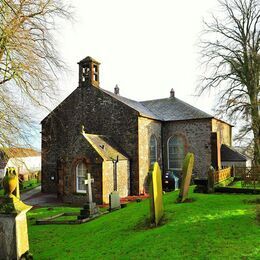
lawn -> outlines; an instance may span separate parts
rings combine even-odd
[[[78,225],[35,225],[35,219],[44,217],[62,212],[78,212],[80,208],[39,208],[28,212],[29,228],[30,250],[33,254],[35,259],[159,259],[231,259],[260,259],[260,226],[256,219],[256,204],[245,203],[245,200],[258,198],[254,195],[216,194],[212,195],[200,194],[189,194],[195,201],[190,203],[178,204],[174,203],[178,194],[177,192],[164,194],[165,217],[162,225],[156,228],[148,228],[149,200],[131,203],[125,208],[105,215],[91,222]]]
[[[20,192],[22,193],[30,190],[36,188],[36,187],[41,185],[41,183],[36,180],[38,179],[30,179],[32,180],[25,181],[21,184],[20,188]],[[1,186],[0,189],[0,197],[4,195],[4,190]]]
[[[237,181],[233,182],[230,186],[230,187],[235,188],[243,188],[252,189],[257,188],[255,189],[260,189],[260,184],[259,184],[254,187],[254,186],[253,184],[249,185],[243,185],[242,181]]]

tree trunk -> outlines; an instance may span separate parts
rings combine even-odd
[[[260,166],[260,113],[258,105],[258,98],[256,94],[255,94],[253,98],[251,98],[251,111],[252,123],[253,137],[254,149],[253,162],[253,166]]]

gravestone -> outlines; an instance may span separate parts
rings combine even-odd
[[[119,193],[116,191],[114,191],[110,193],[109,196],[109,211],[114,211],[112,210],[120,209],[121,207]]]
[[[174,180],[175,184],[175,190],[179,189],[179,178],[175,175],[173,175]]]
[[[187,153],[183,162],[182,175],[182,179],[180,191],[178,199],[178,202],[183,202],[187,199],[188,195],[189,188],[192,174],[194,163],[194,154],[192,153]]]
[[[155,162],[152,167],[154,167],[153,168],[151,172],[149,172],[149,183],[150,203],[150,208],[151,224],[153,224],[157,226],[161,219],[164,213],[163,202],[162,194],[163,196],[162,187],[162,177],[160,168],[158,162]]]
[[[6,175],[3,180],[3,186],[6,194],[0,206],[0,259],[20,259],[22,255],[23,255],[29,251],[28,231],[27,224],[26,213],[32,208],[24,203],[20,200],[19,187],[17,190],[18,182],[18,177],[14,169],[9,169]],[[14,191],[17,196],[13,195]]]
[[[95,202],[93,202],[92,184],[93,182],[94,184],[94,179],[91,178],[91,174],[89,173],[87,173],[87,180],[86,178],[85,183],[87,186],[87,192],[88,202],[84,205],[82,210],[80,212],[80,216],[79,214],[78,219],[81,219],[92,218],[98,215],[99,214],[99,210]]]
[[[214,176],[215,170],[211,165],[208,171],[208,177],[207,188],[207,192],[210,193],[214,193],[214,188],[215,180]]]

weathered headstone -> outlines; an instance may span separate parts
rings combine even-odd
[[[164,213],[163,202],[163,197],[162,199],[163,194],[162,189],[162,177],[160,168],[158,163],[156,161],[153,165],[153,169],[149,174],[149,183],[150,203],[150,209],[151,223],[156,225],[157,226],[161,219]]]
[[[98,215],[99,214],[99,210],[95,202],[93,202],[93,199],[92,188],[91,184],[94,183],[94,179],[91,178],[91,174],[89,173],[87,173],[87,180],[86,178],[85,183],[87,186],[87,190],[88,202],[84,205],[82,210],[80,212],[80,216],[79,214],[78,219],[92,218]]]
[[[192,174],[194,163],[194,154],[192,153],[187,153],[183,162],[182,174],[182,178],[181,187],[178,199],[179,202],[183,202],[187,199],[188,195],[189,188]]]
[[[26,214],[32,207],[23,203],[20,199],[19,189],[17,189],[17,181],[18,177],[14,170],[15,169],[9,169],[7,173],[3,180],[3,186],[6,194],[3,201],[0,205],[0,259],[20,259],[22,255],[23,255],[29,251],[28,232],[27,227],[27,223]],[[14,193],[15,189],[18,196],[17,198],[13,193]]]
[[[207,188],[207,192],[209,193],[213,193],[214,191],[215,178],[214,177],[215,170],[211,165],[208,171],[208,177]]]
[[[116,191],[114,191],[110,193],[109,196],[109,211],[114,211],[112,210],[120,209],[121,207],[119,193]]]
[[[175,187],[175,190],[179,189],[179,178],[177,176],[173,175]]]

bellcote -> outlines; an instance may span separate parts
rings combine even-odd
[[[89,56],[78,62],[79,66],[79,86],[88,86],[90,85],[98,88],[99,86],[99,67],[100,63]]]

